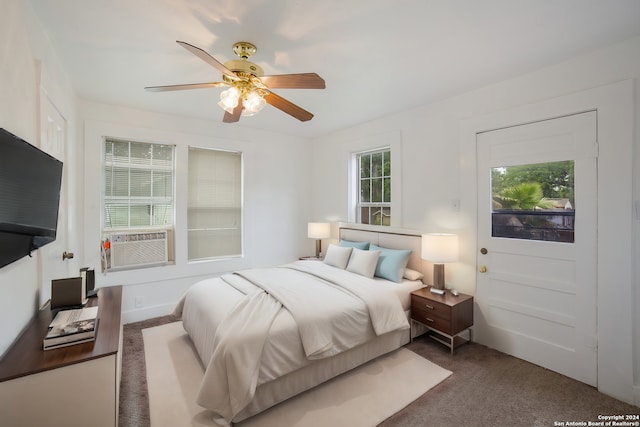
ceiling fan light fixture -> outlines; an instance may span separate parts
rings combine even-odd
[[[177,41],[178,44],[217,70],[222,73],[222,81],[214,82],[144,87],[146,91],[157,92],[207,88],[230,87],[221,93],[218,104],[225,112],[222,122],[233,123],[238,121],[241,115],[250,116],[259,112],[268,104],[301,121],[305,122],[313,118],[313,114],[272,92],[272,89],[325,89],[325,81],[315,73],[282,74],[265,76],[262,68],[249,60],[256,51],[255,45],[247,42],[239,42],[234,45],[234,51],[240,59],[228,61],[223,64],[201,48],[182,41]]]
[[[228,113],[232,113],[235,108],[238,104],[240,96],[240,91],[236,87],[232,87],[220,93],[220,102],[217,104]]]
[[[255,114],[262,110],[266,104],[265,100],[261,94],[254,90],[251,90],[243,99],[243,107],[242,115],[246,116],[250,116]]]

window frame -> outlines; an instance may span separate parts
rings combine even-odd
[[[191,190],[187,184],[186,214],[185,222],[187,250],[186,259],[189,264],[220,260],[224,259],[241,258],[244,256],[244,167],[245,157],[243,152],[239,150],[235,150],[189,145],[187,149],[187,164],[189,164],[192,150],[198,150],[211,152],[230,153],[239,156],[239,198],[239,225],[233,229],[238,229],[239,235],[239,244],[240,248],[238,253],[214,256],[190,258],[189,240],[193,231],[206,231],[199,227],[194,228],[189,225],[190,212],[191,206],[190,198]],[[209,227],[207,231],[219,231],[230,230],[230,227]],[[190,181],[190,169],[188,166],[187,177],[187,183]]]
[[[101,149],[102,154],[101,175],[101,189],[100,194],[101,218],[100,229],[102,235],[107,235],[111,233],[123,231],[151,231],[161,229],[171,230],[175,229],[176,221],[176,182],[177,178],[176,161],[177,148],[175,144],[156,142],[142,141],[129,138],[107,137],[103,137]],[[127,215],[128,220],[126,226],[121,225],[107,226],[107,199],[115,197],[113,196],[107,196],[106,190],[107,182],[107,167],[114,167],[117,163],[109,165],[106,151],[108,142],[125,142],[129,144],[129,153],[128,158],[131,159],[131,144],[146,144],[154,146],[160,146],[171,147],[172,156],[170,165],[153,167],[154,165],[138,167],[126,167],[122,163],[122,168],[128,170],[130,176],[132,169],[147,169],[152,171],[160,171],[164,172],[171,171],[171,198],[151,195],[147,197],[140,197],[139,201],[148,201],[150,206],[165,204],[170,204],[171,208],[171,223],[140,225],[131,225],[131,212],[129,211]],[[121,196],[123,201],[129,206],[136,205],[144,206],[144,203],[131,203],[131,198],[137,196],[131,196],[131,182],[129,182],[128,196]],[[148,215],[153,219],[153,211]],[[136,165],[129,161],[129,165]]]
[[[390,161],[394,158],[391,154],[391,146],[381,148],[359,152],[355,153],[357,173],[358,175],[356,193],[357,195],[355,204],[356,212],[356,222],[362,224],[384,226],[390,226],[393,212],[391,203],[393,199],[391,186],[393,182],[392,175],[393,169]],[[371,223],[372,216],[369,212],[369,222],[363,223],[362,211],[366,208],[369,209],[379,209],[381,216],[381,223]],[[382,154],[381,163],[381,171],[379,175],[374,175],[374,156]],[[375,191],[374,180],[381,180],[380,197],[381,201],[373,201]],[[369,157],[369,169],[367,176],[363,176],[363,157]],[[368,201],[362,201],[363,187],[363,182],[369,182],[368,189]],[[390,157],[389,164],[389,173],[387,174],[384,166],[386,154]],[[384,221],[385,209],[389,212],[389,221],[386,225]],[[389,200],[384,200],[388,189]]]
[[[358,223],[358,218],[357,205],[359,198],[358,185],[359,171],[357,155],[361,153],[386,149],[390,149],[391,157],[391,218],[390,227],[402,227],[402,156],[401,131],[389,131],[380,134],[374,135],[361,139],[353,141],[347,145],[350,147],[347,153],[348,159],[348,177],[347,181],[348,189],[348,207],[347,218],[350,223]],[[377,228],[382,227],[389,229],[387,225],[367,225],[367,227]]]

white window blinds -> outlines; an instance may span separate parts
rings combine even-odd
[[[189,147],[189,158],[188,231],[188,257],[190,261],[223,257],[242,256],[242,153]]]
[[[106,138],[105,143],[104,184],[103,204],[104,208],[104,230],[173,226],[174,210],[174,146],[168,145],[126,141]]]

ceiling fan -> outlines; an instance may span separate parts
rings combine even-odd
[[[177,41],[177,43],[222,73],[222,82],[214,82],[145,87],[145,90],[156,92],[220,87],[230,87],[220,94],[220,101],[218,105],[225,110],[223,122],[229,123],[238,121],[241,115],[249,116],[255,114],[263,108],[267,103],[296,118],[301,121],[309,121],[314,115],[273,92],[270,89],[325,89],[325,82],[317,73],[286,74],[265,76],[262,68],[248,60],[258,50],[253,44],[246,42],[234,43],[233,50],[241,59],[228,61],[223,64],[214,58],[202,49],[182,41]]]

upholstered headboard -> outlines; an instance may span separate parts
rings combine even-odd
[[[340,223],[339,228],[339,239],[344,240],[362,242],[366,241],[377,246],[393,249],[408,249],[412,251],[408,261],[407,268],[419,271],[425,274],[425,270],[423,266],[423,261],[421,257],[421,233],[408,230],[389,229],[389,231],[376,229],[370,229],[366,226],[357,224]]]

